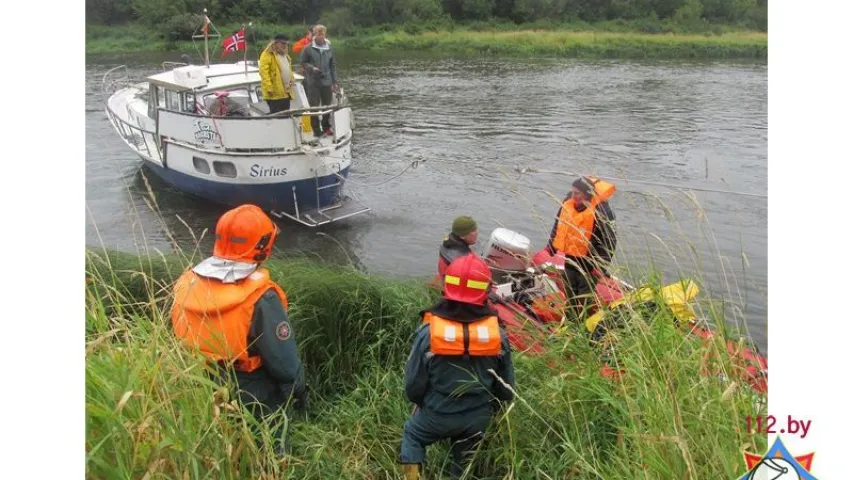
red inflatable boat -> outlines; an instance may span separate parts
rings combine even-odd
[[[491,306],[497,311],[512,345],[517,351],[535,355],[545,351],[549,338],[557,333],[557,327],[563,324],[564,312],[568,304],[562,285],[562,273],[565,263],[563,258],[551,255],[544,249],[531,257],[530,242],[525,236],[504,228],[499,228],[493,231],[486,248],[484,258],[494,271],[494,281],[490,299]],[[700,289],[691,281],[675,283],[656,290],[649,287],[636,288],[611,276],[601,275],[595,288],[595,304],[584,318],[584,329],[592,342],[601,343],[609,331],[618,327],[619,310],[645,304],[652,307],[661,305],[661,300],[673,313],[679,326],[689,335],[695,335],[710,342],[716,334],[698,320],[690,303]],[[768,368],[766,358],[753,346],[735,339],[726,339],[726,346],[738,379],[747,383],[758,393],[767,394]],[[625,373],[605,364],[600,371],[604,375],[612,377]],[[705,368],[705,374],[728,379],[724,373]]]

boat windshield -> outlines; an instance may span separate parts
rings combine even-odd
[[[197,113],[221,116],[250,116],[250,106],[253,102],[250,89],[245,86],[228,89],[219,90],[212,92],[207,92],[198,94],[196,103]]]

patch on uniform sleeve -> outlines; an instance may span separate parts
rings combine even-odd
[[[276,336],[281,340],[287,340],[291,337],[292,331],[290,324],[287,321],[283,321],[276,326]]]

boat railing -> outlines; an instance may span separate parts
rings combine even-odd
[[[340,175],[340,163],[329,164],[324,163],[314,170],[314,183],[316,195],[316,203],[314,207],[306,209],[300,209],[295,185],[291,187],[293,196],[294,212],[276,211],[271,211],[272,215],[278,218],[288,218],[309,227],[316,227],[368,212],[371,208],[365,207],[353,199],[341,194],[346,179]],[[325,207],[321,207],[320,198],[321,190],[334,189],[338,192],[337,201]],[[329,172],[336,178],[330,183],[321,185],[321,175],[325,176]]]
[[[347,107],[343,105],[324,105],[322,106],[316,106],[297,109],[286,110],[271,114],[265,115],[264,118],[282,118],[308,116],[316,116],[328,114]]]
[[[159,108],[156,123],[156,138],[169,138],[206,148],[231,151],[292,151],[314,142],[304,137],[306,126],[303,120],[306,116],[314,118],[320,115],[331,115],[334,135],[333,141],[336,145],[352,136],[351,111],[349,107],[327,106],[318,106],[279,112],[271,115],[247,116],[216,116]]]
[[[105,72],[102,78],[102,93],[112,93],[115,89],[115,87],[126,87],[129,83],[130,78],[126,65],[119,65]]]
[[[163,71],[165,72],[178,67],[185,66],[189,66],[190,64],[185,62],[181,62],[163,61],[162,64]]]
[[[141,152],[145,152],[149,158],[162,162],[162,157],[158,145],[156,133],[126,121],[114,113],[108,106],[106,110],[109,119],[114,127],[130,145],[132,145]]]

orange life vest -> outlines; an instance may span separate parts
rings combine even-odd
[[[568,256],[579,257],[585,257],[589,252],[589,247],[594,225],[596,208],[600,203],[609,199],[615,191],[615,186],[605,181],[592,177],[586,177],[592,180],[595,190],[589,205],[585,210],[578,212],[575,207],[573,199],[569,198],[563,202],[559,216],[557,229],[553,241],[554,248]]]
[[[299,40],[293,45],[293,49],[294,53],[300,53],[305,47],[311,43],[312,40],[307,34]]]
[[[428,312],[423,316],[423,323],[430,325],[430,351],[436,355],[459,356],[466,354],[473,356],[499,356],[501,351],[501,340],[500,329],[497,316],[492,316],[470,323],[463,323],[447,319]]]
[[[248,337],[253,317],[255,303],[269,288],[273,288],[279,296],[284,307],[287,308],[287,297],[281,288],[269,278],[267,269],[258,269],[248,277],[236,283],[224,283],[218,280],[199,276],[190,269],[182,275],[175,286],[175,297],[171,312],[171,317],[174,333],[187,347],[196,348],[213,361],[234,362],[236,370],[250,372],[262,367],[261,357],[249,355]]]

